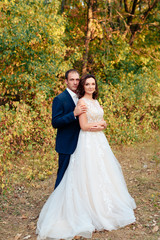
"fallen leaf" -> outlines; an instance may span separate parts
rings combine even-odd
[[[34,220],[38,219],[39,215],[39,214],[30,218],[32,220]]]
[[[28,235],[23,238],[23,239],[27,239],[31,238],[31,235]]]
[[[22,234],[17,234],[14,239],[15,240],[21,239],[20,238]]]
[[[25,198],[21,198],[19,199],[20,203],[25,203],[26,201],[26,199]]]
[[[140,229],[142,229],[142,225],[138,224],[137,227]]]
[[[36,224],[33,222],[32,222],[28,224],[28,228],[32,230],[34,230],[36,228]]]
[[[154,227],[152,230],[153,233],[157,232],[159,229],[159,227],[157,225],[155,226]]]
[[[27,219],[27,216],[23,215],[22,216],[21,218],[23,219]]]

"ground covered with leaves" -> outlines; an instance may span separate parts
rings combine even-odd
[[[115,231],[108,232],[108,231],[97,232],[93,233],[92,239],[121,240],[128,240],[132,239],[141,240],[160,240],[160,222],[158,222],[160,215],[160,192],[158,191],[160,186],[159,181],[160,178],[158,170],[160,165],[159,159],[160,155],[159,139],[154,140],[146,143],[136,144],[129,146],[124,145],[118,146],[112,146],[113,151],[121,164],[129,191],[135,200],[137,205],[135,212],[136,218],[136,222],[130,225]],[[1,200],[2,206],[0,214],[0,236],[1,240],[18,240],[27,239],[36,240],[36,235],[35,233],[38,216],[43,205],[53,190],[56,176],[56,169],[53,175],[43,181],[37,180],[33,180],[30,182],[25,181],[15,184],[13,189],[1,195]]]

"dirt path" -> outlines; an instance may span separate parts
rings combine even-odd
[[[115,231],[107,232],[109,231],[98,232],[94,233],[92,239],[121,240],[128,240],[132,239],[141,240],[160,240],[160,222],[157,221],[160,216],[160,194],[158,191],[160,187],[159,181],[160,177],[158,171],[159,166],[160,147],[158,150],[158,143],[151,141],[153,142],[142,144],[137,144],[133,146],[113,146],[112,149],[121,164],[129,191],[135,199],[137,206],[135,213],[137,219],[136,223]],[[53,190],[55,178],[55,173],[52,177],[44,181],[33,182],[28,186],[23,184],[15,187],[14,191],[5,196],[2,197],[2,210],[0,213],[0,240],[18,240],[27,239],[36,240],[35,232],[38,215],[45,201]]]

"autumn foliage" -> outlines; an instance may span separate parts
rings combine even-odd
[[[13,181],[18,181],[19,177],[23,179],[43,179],[52,173],[52,169],[56,166],[56,154],[54,150],[54,141],[56,133],[51,124],[51,106],[53,97],[64,90],[64,72],[71,68],[76,68],[80,73],[85,72],[95,74],[99,87],[99,101],[103,106],[107,123],[106,136],[112,144],[130,144],[136,141],[142,142],[154,137],[154,133],[159,129],[159,113],[160,107],[159,94],[160,86],[158,73],[159,69],[158,19],[159,9],[159,1],[65,1],[29,0],[25,1],[15,0],[0,1],[1,26],[0,35],[1,50],[0,61],[0,118],[1,134],[0,138],[1,150],[0,154],[1,160],[0,176],[2,177],[2,188],[6,189]],[[28,159],[27,154],[32,151],[33,156]]]

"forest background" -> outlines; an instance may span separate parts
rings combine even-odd
[[[56,131],[51,127],[51,107],[53,98],[64,90],[64,73],[71,68],[76,68],[81,74],[88,73],[94,74],[98,80],[99,90],[99,101],[103,106],[105,114],[104,118],[108,124],[105,132],[110,144],[131,144],[146,141],[155,137],[160,126],[159,117],[160,103],[159,96],[160,84],[159,79],[160,61],[159,42],[160,4],[158,0],[88,0],[84,1],[70,0],[1,0],[0,5],[0,97],[0,141],[1,149],[0,153],[1,163],[0,170],[1,184],[0,191],[4,193],[17,182],[25,180],[39,179],[44,180],[47,176],[52,174],[53,169],[57,167],[57,157],[54,147]]]

